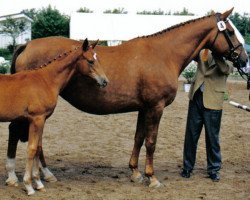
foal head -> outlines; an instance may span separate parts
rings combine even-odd
[[[235,67],[240,68],[245,66],[248,61],[248,56],[244,48],[243,49],[243,45],[239,40],[236,35],[236,30],[232,26],[231,22],[228,20],[228,16],[232,13],[233,9],[233,7],[231,10],[227,11],[223,14],[217,13],[214,15],[216,19],[217,26],[214,29],[210,38],[210,45],[211,49],[215,54],[222,55],[227,59],[233,62]]]
[[[98,41],[92,44],[89,44],[87,37],[84,41],[82,46],[83,54],[82,58],[79,59],[77,63],[77,68],[79,72],[83,75],[87,76],[95,80],[100,87],[105,87],[108,83],[109,82],[101,66],[100,65],[97,54],[94,50],[95,46],[97,45]]]

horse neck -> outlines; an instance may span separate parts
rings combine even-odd
[[[80,47],[79,49],[73,50],[70,52],[61,55],[53,61],[50,64],[43,68],[41,72],[45,78],[53,87],[56,91],[60,92],[68,82],[73,75],[76,70],[76,63],[80,57],[82,53],[82,49]]]
[[[150,41],[151,45],[156,45],[160,48],[157,48],[158,52],[162,55],[167,63],[166,67],[169,67],[170,65],[176,69],[176,73],[179,75],[189,62],[195,58],[201,50],[208,45],[209,40],[211,32],[214,28],[216,23],[215,19],[211,15],[210,17],[206,17],[198,19],[171,29],[167,29],[164,33],[159,33],[154,36],[151,36],[152,40]]]

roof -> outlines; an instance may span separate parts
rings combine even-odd
[[[12,14],[8,15],[0,16],[0,21],[4,21],[9,17],[13,18],[14,19],[24,18],[28,21],[33,22],[33,20],[29,17],[23,13],[15,13],[17,14]]]

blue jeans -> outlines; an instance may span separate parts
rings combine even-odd
[[[193,100],[189,100],[189,107],[186,128],[184,147],[183,158],[183,166],[185,170],[192,171],[194,167],[196,158],[197,144],[204,124],[205,130],[206,151],[207,157],[207,171],[209,174],[216,173],[220,170],[221,166],[221,156],[219,138],[220,126],[221,124],[222,110],[216,110],[206,109],[203,104],[203,93],[198,89],[195,94]]]

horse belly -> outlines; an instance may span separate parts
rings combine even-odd
[[[100,88],[91,82],[91,80],[84,79],[81,77],[76,77],[65,87],[63,91],[60,95],[67,101],[72,105],[80,110],[93,114],[109,114],[126,112],[130,112],[139,110],[141,106],[141,103],[134,91],[122,90],[116,89],[109,85],[105,88]],[[116,84],[111,82],[110,84]]]

